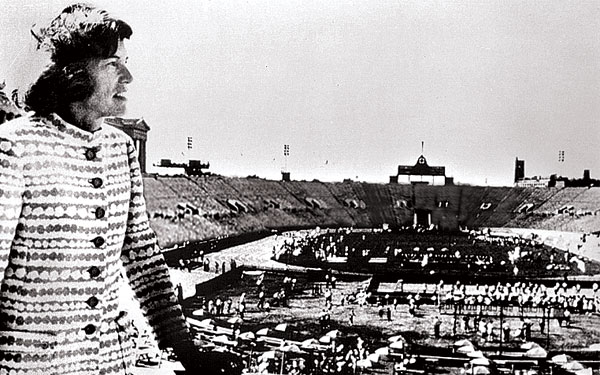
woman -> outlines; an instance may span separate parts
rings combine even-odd
[[[118,307],[121,271],[124,266],[127,278],[161,347],[172,347],[186,369],[200,370],[202,374],[241,372],[237,359],[223,354],[201,353],[195,347],[169,277],[168,270],[148,221],[143,195],[142,178],[133,142],[126,134],[104,123],[104,117],[122,115],[125,111],[127,86],[133,78],[127,67],[127,51],[124,43],[132,34],[131,26],[103,11],[84,4],[75,4],[67,8],[46,27],[34,34],[41,48],[50,50],[52,63],[31,88],[25,100],[31,115],[3,124],[0,130],[0,374],[126,374],[130,372],[133,358],[130,324]]]

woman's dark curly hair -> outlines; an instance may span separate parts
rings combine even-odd
[[[132,28],[124,21],[113,18],[106,12],[85,4],[75,4],[66,8],[46,28],[42,28],[37,32],[31,31],[38,43],[38,49],[47,49],[51,54],[52,64],[44,71],[28,91],[25,101],[26,107],[42,117],[54,112],[62,113],[68,109],[69,104],[86,99],[93,93],[94,85],[88,69],[89,62],[93,59],[101,59],[110,57],[117,51],[119,40],[128,39],[132,34]]]

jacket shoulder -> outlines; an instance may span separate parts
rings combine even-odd
[[[43,127],[47,126],[45,122],[42,118],[38,117],[28,114],[1,124],[0,125],[0,137],[16,140],[23,135],[37,128]]]

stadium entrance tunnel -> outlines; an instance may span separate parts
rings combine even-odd
[[[415,225],[427,228],[430,227],[431,223],[431,210],[418,209],[414,209],[414,223]]]

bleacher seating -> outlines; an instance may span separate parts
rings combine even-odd
[[[344,182],[342,183],[336,182],[334,183],[325,184],[325,186],[329,191],[333,197],[337,199],[345,209],[348,215],[356,225],[363,225],[370,222],[366,204],[362,198],[355,193],[350,182]]]
[[[361,200],[365,202],[371,226],[380,226],[386,223],[394,226],[401,225],[401,217],[395,213],[398,211],[395,209],[393,204],[394,200],[390,188],[393,185],[383,185],[359,183],[353,183],[352,187],[355,193]]]
[[[280,182],[280,185],[292,196],[305,205],[313,215],[320,218],[320,224],[327,226],[347,226],[356,224],[348,214],[343,205],[332,195],[331,191],[327,189],[326,184],[318,181],[309,182],[305,181],[292,181],[288,182]]]
[[[276,181],[265,180],[256,178],[229,178],[228,184],[238,192],[238,198],[243,202],[247,202],[257,208],[263,209],[288,209],[294,207],[299,207],[301,204],[294,199],[290,200],[290,194]]]
[[[594,188],[584,189],[584,190],[577,198],[576,202],[578,210],[582,210],[584,215],[588,213],[592,215],[600,215],[600,208],[598,202],[600,202],[600,189]]]
[[[540,207],[540,210],[545,212],[557,214],[563,213],[565,212],[559,212],[562,207],[573,205],[573,204],[577,199],[586,189],[580,188],[564,188],[560,189],[555,189],[557,193],[550,197],[550,199]]]
[[[233,235],[254,231],[264,231],[272,228],[329,227],[380,227],[384,224],[394,227],[413,225],[415,209],[430,211],[432,224],[443,230],[455,230],[459,228],[498,227],[510,227],[585,232],[596,232],[600,226],[600,188],[547,188],[403,185],[399,184],[379,184],[349,181],[332,183],[316,181],[274,181],[257,178],[231,178],[220,176],[162,176],[150,175],[145,177],[145,195],[152,223],[159,234],[163,245],[172,245],[179,242],[201,240],[221,235]],[[177,217],[183,211],[185,215]]]

